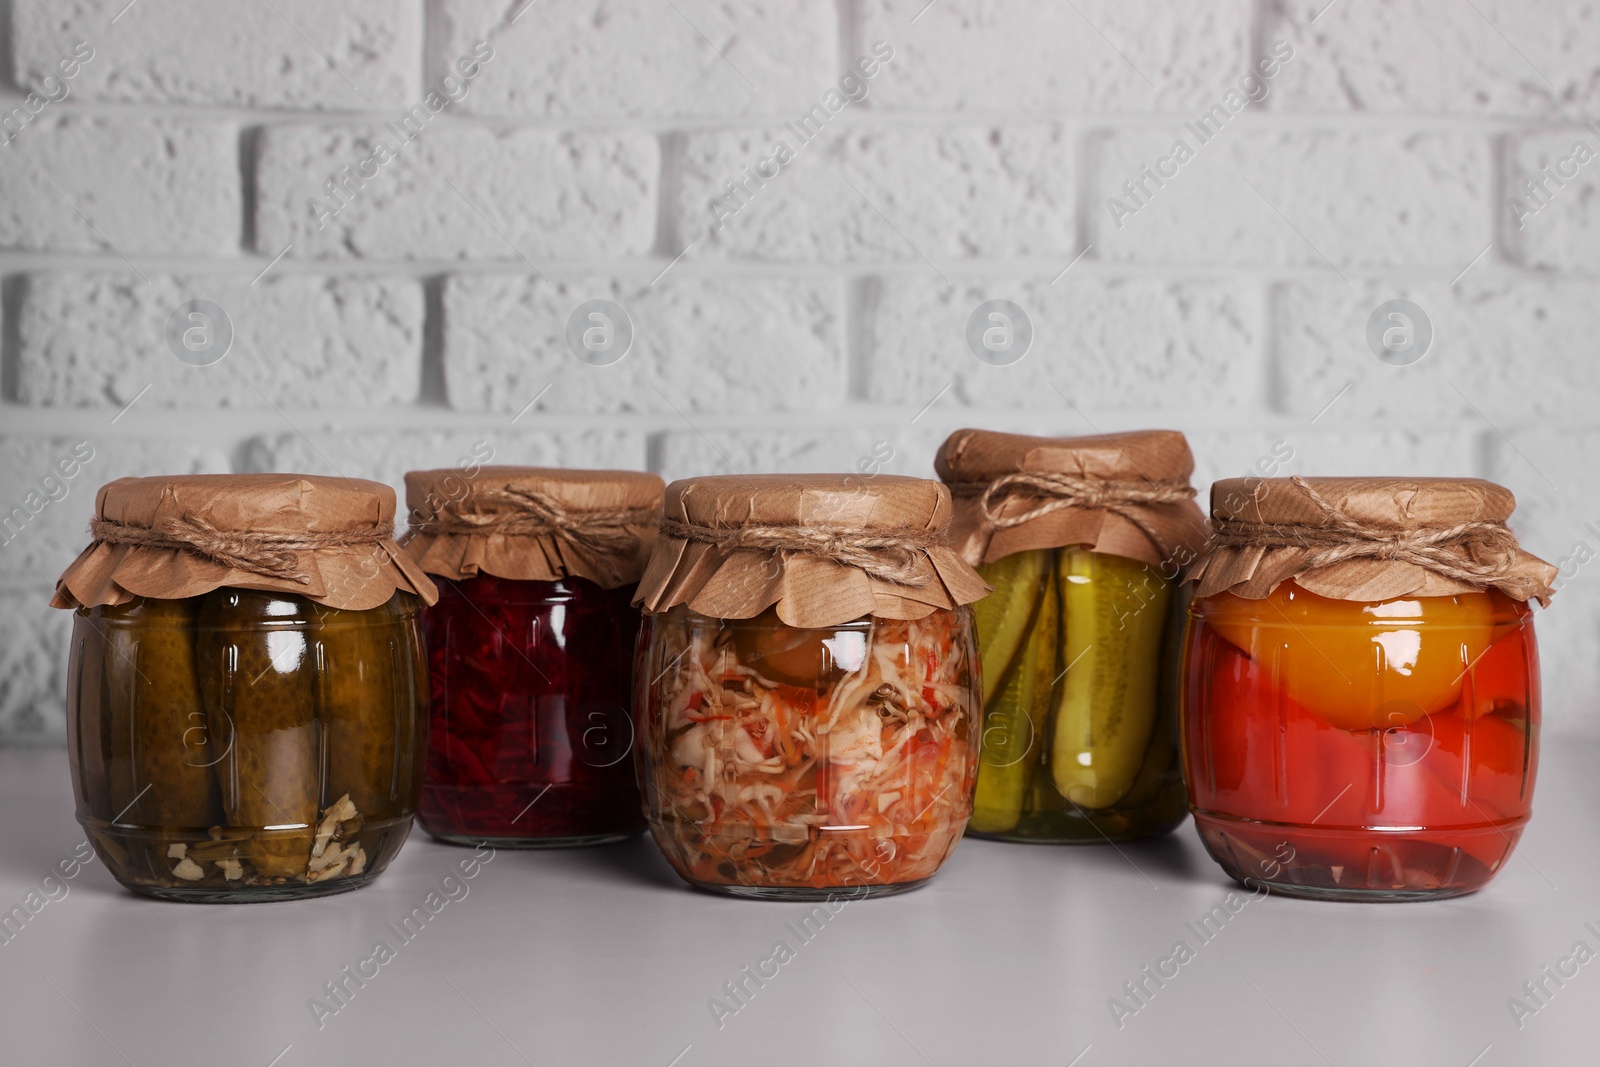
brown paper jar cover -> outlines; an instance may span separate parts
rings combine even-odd
[[[1062,475],[1087,481],[1188,486],[1195,464],[1185,436],[1179,431],[1153,430],[1058,438],[965,429],[954,432],[939,449],[935,469],[956,495],[951,535],[952,545],[970,564],[985,564],[1023,551],[1077,545],[1159,567],[1181,567],[1197,557],[1210,531],[1199,506],[1190,498],[1158,503],[1123,503],[1115,510],[1066,506],[1013,526],[996,528],[981,512],[981,494],[998,479],[1014,474]],[[1053,498],[1046,492],[1020,485],[1000,498],[995,510],[1002,518],[1022,515]],[[1132,513],[1150,530],[1128,518]]]
[[[664,530],[651,555],[635,601],[651,614],[682,604],[703,615],[728,619],[752,618],[774,605],[781,622],[796,627],[829,627],[868,615],[888,619],[911,620],[976,601],[989,587],[946,543],[952,504],[947,488],[935,481],[887,475],[868,478],[815,475],[714,476],[676,481],[667,486],[664,507],[666,523],[684,523],[717,531],[777,527],[819,531],[848,542],[853,538],[907,539],[919,546],[894,557],[907,561],[911,582],[889,581],[834,558],[790,549],[738,548],[728,551],[709,543],[677,537]]]
[[[404,477],[412,527],[403,545],[410,558],[430,574],[458,581],[484,573],[505,579],[550,581],[579,576],[609,589],[638,582],[653,543],[665,483],[656,475],[642,472],[502,466],[479,468],[473,475],[456,468],[410,472]],[[558,512],[542,511],[540,501],[554,505]],[[476,524],[481,528],[468,532],[462,528]]]
[[[1317,503],[1314,493],[1346,520],[1367,529],[1370,540],[1457,529],[1468,523],[1503,527],[1515,509],[1514,495],[1503,486],[1476,478],[1320,477],[1314,478],[1236,478],[1217,481],[1211,489],[1211,511],[1220,531],[1232,529],[1255,544],[1212,544],[1190,574],[1197,579],[1196,596],[1207,596],[1226,591],[1248,599],[1266,598],[1279,583],[1291,579],[1313,593],[1334,599],[1375,602],[1410,596],[1450,596],[1495,586],[1516,600],[1548,600],[1557,568],[1522,549],[1505,529],[1497,533],[1510,548],[1501,550],[1469,541],[1453,551],[1463,564],[1494,564],[1492,576],[1468,581],[1404,559],[1364,556],[1312,567],[1314,551],[1337,539],[1340,522]],[[1298,544],[1296,527],[1316,529],[1317,545]]]
[[[332,608],[362,610],[385,604],[397,590],[415,593],[430,605],[438,596],[431,579],[407,559],[393,539],[397,497],[389,486],[372,481],[293,474],[191,475],[118,479],[99,488],[95,519],[160,534],[181,527],[206,529],[208,537],[228,541],[228,535],[282,537],[343,537],[358,542],[284,552],[287,576],[266,574],[186,548],[93,541],[59,578],[51,606],[67,608],[122,604],[136,597],[180,600],[224,587],[297,594]]]

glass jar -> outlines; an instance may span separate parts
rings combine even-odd
[[[885,895],[913,889],[935,874],[965,830],[978,759],[977,708],[970,610],[958,606],[908,621],[866,617],[831,626],[800,628],[784,625],[772,608],[750,619],[718,619],[678,606],[648,618],[638,664],[639,767],[651,832],[673,869],[695,887],[744,897],[790,899]]]
[[[580,576],[551,581],[505,579],[482,574],[458,581],[436,577],[441,599],[422,615],[430,660],[432,711],[426,778],[420,815],[424,827],[436,838],[461,845],[487,842],[499,848],[569,847],[619,841],[643,831],[644,821],[630,755],[633,739],[630,712],[633,653],[641,615],[630,603],[635,585],[606,589]]]
[[[1521,549],[1507,525],[1515,500],[1505,488],[1479,479],[1401,478],[1227,479],[1212,486],[1213,540],[1192,571],[1197,583],[1186,636],[1182,706],[1184,766],[1195,824],[1209,852],[1233,879],[1288,896],[1345,901],[1409,901],[1457,896],[1481,889],[1507,862],[1530,815],[1537,763],[1540,714],[1539,673],[1530,599],[1547,603],[1556,569]]]
[[[1198,600],[1192,608],[1185,686],[1185,746],[1190,796],[1198,829],[1211,855],[1237,880],[1251,879],[1283,894],[1332,899],[1426,899],[1466,894],[1483,887],[1508,859],[1530,814],[1538,751],[1539,674],[1530,608],[1497,590],[1372,602],[1335,600],[1315,595],[1289,580],[1263,600],[1248,600],[1226,592]]]
[[[1027,842],[1094,843],[1135,840],[1167,833],[1188,813],[1179,761],[1177,674],[1187,589],[1156,568],[1131,558],[1074,547],[1020,551],[977,568],[995,592],[974,606],[984,674],[983,750],[969,831],[977,836]]]
[[[181,901],[228,902],[283,900],[342,892],[364,885],[388,865],[407,837],[419,795],[426,724],[426,672],[415,595],[398,591],[381,607],[363,610],[329,608],[292,594],[223,588],[183,599],[136,598],[124,604],[77,608],[68,677],[69,745],[78,816],[102,862],[121,884],[141,895]]]
[[[645,829],[630,753],[635,745],[631,712],[633,654],[642,614],[631,604],[661,513],[662,480],[645,472],[476,465],[467,461],[460,467],[406,473],[410,528],[404,547],[408,558],[440,584],[440,600],[424,614],[432,678],[431,732],[422,813],[424,827],[446,843],[532,849],[591,846],[623,840]]]
[[[1177,691],[1186,586],[1181,578],[1209,532],[1190,483],[1194,459],[1182,432],[1150,430],[1056,438],[967,429],[953,432],[940,448],[935,467],[955,496],[952,543],[994,589],[973,606],[983,667],[983,748],[969,833],[999,840],[1069,844],[1116,843],[1166,834],[1187,815],[1179,758]]]

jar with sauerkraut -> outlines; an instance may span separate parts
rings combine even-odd
[[[939,483],[886,476],[856,482],[832,476],[758,477],[696,478],[667,486],[665,521],[639,591],[647,617],[636,668],[637,764],[651,833],[674,869],[694,887],[744,897],[792,899],[881,895],[916,888],[936,873],[966,828],[978,758],[978,674],[968,604],[984,594],[983,582],[945,544],[951,499]]]
[[[1530,816],[1539,745],[1539,674],[1530,600],[1547,601],[1556,569],[1521,550],[1506,524],[1514,504],[1509,490],[1477,479],[1299,478],[1221,481],[1212,488],[1215,542],[1196,567],[1197,593],[1190,615],[1183,696],[1184,745],[1190,802],[1206,848],[1231,877],[1284,895],[1346,901],[1406,901],[1448,897],[1476,891],[1504,867]]]
[[[1003,840],[1084,844],[1136,840],[1170,832],[1186,815],[1178,742],[1177,671],[1186,597],[1183,573],[1205,539],[1206,527],[1188,482],[1194,462],[1181,432],[1146,431],[1079,438],[1048,438],[962,429],[946,440],[935,465],[956,496],[952,543],[995,590],[975,606],[984,700],[983,752],[969,833]]]

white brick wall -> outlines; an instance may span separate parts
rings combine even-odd
[[[837,137],[827,133],[803,143],[789,130],[703,132],[687,136],[674,221],[681,245],[692,244],[694,257],[811,262],[867,262],[1035,256],[1070,258],[1075,246],[1073,197],[1076,178],[1070,138],[1060,125],[1020,124],[1008,127],[949,126],[936,129],[867,126]],[[747,203],[728,205],[725,182],[748,182],[743,169],[771,156],[780,140],[795,154],[763,187],[750,183]],[[737,212],[712,211],[707,204],[713,196]],[[892,65],[876,77],[893,77]]]
[[[524,129],[500,133],[483,128],[421,126],[422,134],[404,145],[391,129],[294,125],[265,129],[259,143],[256,251],[270,257],[287,247],[294,258],[525,260],[646,255],[654,243],[659,155],[656,138],[647,134],[562,133]],[[369,179],[360,172],[361,161],[371,158],[381,142],[395,154],[386,166],[368,165]],[[331,180],[344,191],[337,201],[326,190]]]
[[[17,399],[35,407],[122,407],[138,397],[149,406],[183,408],[288,406],[301,408],[391,406],[416,400],[420,386],[423,298],[420,286],[409,278],[269,277],[254,283],[244,276],[133,274],[125,272],[88,274],[43,272],[28,275],[19,287],[17,373]],[[202,368],[177,360],[168,346],[165,329],[173,308],[198,297],[227,309],[234,330],[232,349],[218,362]]]
[[[1190,433],[1202,483],[1237,474],[1395,472],[1490,475],[1519,492],[1524,541],[1554,561],[1600,550],[1600,381],[1593,344],[1600,331],[1600,2],[1526,6],[1509,0],[1228,0],[1218,3],[1007,0],[618,4],[595,0],[233,0],[9,0],[0,24],[0,518],[24,509],[0,542],[0,742],[60,739],[66,616],[43,607],[51,582],[81,545],[94,487],[127,472],[296,469],[399,481],[406,468],[453,464],[486,442],[499,462],[654,468],[670,477],[725,470],[876,470],[925,475],[942,436],[963,425],[1070,434],[1167,425]],[[1543,629],[1548,726],[1555,733],[1600,733],[1600,558],[1572,566]],[[993,298],[1021,304],[1036,331],[1031,351],[1011,367],[978,362],[963,339],[973,308]],[[1365,341],[1373,308],[1403,297],[1430,316],[1433,347],[1414,367],[1380,363]],[[221,305],[235,334],[230,352],[211,367],[179,362],[165,339],[174,308],[196,298]],[[623,306],[635,330],[629,354],[608,367],[577,360],[566,344],[573,309],[596,298]],[[1144,176],[1183,139],[1193,154],[1158,186]],[[95,452],[70,481],[44,482],[81,441]],[[1202,142],[1189,125],[1219,106],[1227,120]],[[825,116],[815,137],[788,126],[808,113]],[[792,157],[774,173],[766,162],[780,140]],[[411,114],[415,140],[392,127]]]
[[[182,118],[158,119],[44,113],[36,121],[19,129],[0,155],[0,242],[6,248],[33,251],[226,257],[238,257],[241,200],[237,164],[238,129],[230,123]]]

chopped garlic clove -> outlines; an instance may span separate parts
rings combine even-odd
[[[353,819],[358,815],[358,811],[347,792],[327,809],[317,829],[312,852],[312,857],[320,857],[339,829],[339,824]]]
[[[204,876],[204,872],[201,867],[189,858],[183,857],[173,870],[174,876],[188,881],[200,881]]]

